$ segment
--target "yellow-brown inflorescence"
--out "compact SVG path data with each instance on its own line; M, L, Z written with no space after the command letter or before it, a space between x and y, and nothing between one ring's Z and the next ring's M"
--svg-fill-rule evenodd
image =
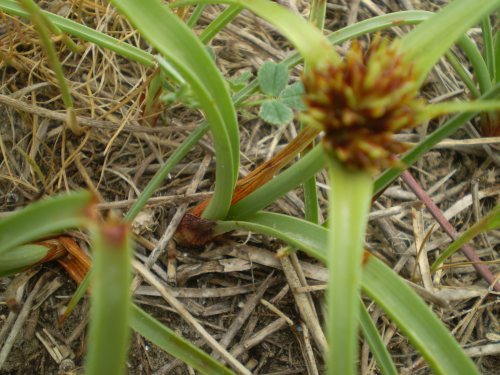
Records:
M405 144L395 140L393 134L401 130L416 127L419 115L424 107L423 101L418 98L418 89L417 78L411 63L399 52L396 44L391 44L380 38L376 38L370 47L365 51L359 42L355 41L342 62L335 64L324 62L311 69L304 78L305 93L304 100L308 109L304 114L304 121L324 131L325 135L323 141L328 151L332 153L348 167L375 172L394 164L396 154L404 152L407 148Z

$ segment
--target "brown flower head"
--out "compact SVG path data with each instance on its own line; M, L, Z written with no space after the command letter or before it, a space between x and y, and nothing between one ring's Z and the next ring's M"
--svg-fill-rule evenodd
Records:
M304 79L305 93L304 100L308 108L303 119L313 126L318 127L325 132L324 143L328 151L332 152L340 161L352 168L368 170L374 172L394 164L395 154L402 153L407 149L406 145L393 139L393 134L398 131L411 128L418 125L418 115L424 105L423 101L417 98L419 86L411 64L398 50L397 45L391 44L380 38L376 38L366 52L356 40L344 59L340 64L322 63L310 70Z

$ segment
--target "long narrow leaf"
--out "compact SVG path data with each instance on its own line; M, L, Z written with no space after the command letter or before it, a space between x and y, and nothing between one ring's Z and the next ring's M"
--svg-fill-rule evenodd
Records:
M88 289L92 278L92 267L87 273L83 279L78 285L76 290L73 294L63 313L62 313L58 321L62 322L68 317L79 302L84 296Z
M449 375L449 374L468 375L478 374L472 362L462 350L454 338L414 291L408 287L402 279L375 257L371 256L363 268L362 290L377 302L396 323L427 361L432 369L436 374ZM282 215L266 213L260 213L252 217L246 218L244 222L231 222L227 225L218 222L217 226L228 230L246 228L257 233L273 235L289 244L293 247L297 247L327 264L326 250L327 232L323 227L304 221L300 224L300 219L293 219L293 227L289 226L293 218L281 219ZM284 235L280 234L282 229L288 226L289 230Z
M391 358L390 354L366 308L361 302L360 325L363 334L376 360L383 375L398 375L397 370Z
M483 51L484 59L488 68L490 78L496 76L495 68L496 70L496 65L495 61L497 57L495 56L494 49L493 35L492 31L492 27L490 19L490 14L482 20L481 25L482 32L483 38L483 45L484 43Z
M317 146L289 168L267 183L231 207L227 215L228 219L236 219L243 218L254 213L259 210L264 208L289 191L293 189L324 168L325 164L324 152L321 146Z
M217 162L216 167L216 182L214 196L204 213L205 217L211 219L221 218L225 216L230 206L233 188L236 181L239 162L239 134L235 110L228 89L222 76L206 49L193 32L166 6L158 0L151 0L138 2L134 0L111 1L162 55L168 58L170 62L191 86L199 101L208 119L214 138Z
M238 229L242 229L272 236L281 239L294 247L299 248L310 255L326 263L327 236L328 232L326 228L313 223L289 216L280 214L261 211L253 215L247 217L241 220L227 221L218 221L215 228L215 234L218 234Z
M206 27L200 35L199 38L202 43L206 44L217 35L220 31L222 29L238 15L242 10L241 6L236 5L232 5L227 8L212 22Z
M78 125L71 92L65 77L61 62L58 57L53 41L51 40L50 29L56 28L56 26L52 25L50 20L45 17L45 15L33 0L20 0L20 2L24 8L28 11L31 21L34 25L37 32L51 68L56 78L61 93L61 97L67 112L67 119L66 123L73 132L78 135L81 134L81 129Z
M404 281L380 260L372 255L365 265L363 275L363 291L374 300L397 325L424 357L429 365L436 374L449 375L470 375L479 374L472 361L467 356L449 332L430 309Z
M497 29L493 39L494 44L495 66L494 72L495 70L494 82L495 84L499 82L500 82L500 30Z
M55 197L42 200L32 204L21 210L13 213L5 218L0 220L0 254L10 249L32 241L70 229L76 228L87 223L87 211L92 202L92 197L90 193L82 191L77 193L63 194Z

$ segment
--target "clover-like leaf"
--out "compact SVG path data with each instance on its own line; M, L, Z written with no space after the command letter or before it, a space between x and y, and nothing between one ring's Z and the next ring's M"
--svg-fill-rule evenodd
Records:
M258 72L258 80L260 87L261 91L265 94L271 96L278 96L282 92L286 85L288 81L288 72L286 67L282 64L275 63L271 61L267 61L263 63Z
M302 82L298 81L286 87L281 93L279 97L283 103L293 109L299 110L303 110L306 108L304 102L302 101L302 97L304 94L304 87Z
M293 120L293 113L292 109L283 103L278 100L274 99L270 99L263 102L259 112L259 117L268 123L275 125L285 125Z

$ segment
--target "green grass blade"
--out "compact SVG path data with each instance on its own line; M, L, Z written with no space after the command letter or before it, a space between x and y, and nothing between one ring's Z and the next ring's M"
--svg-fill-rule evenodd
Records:
M46 11L41 11L46 17L63 31L69 34L107 49L134 61L151 67L156 66L153 55L129 44L121 41L117 39L71 20ZM0 10L10 14L26 18L28 17L28 13L15 1L11 0L0 0Z
M457 251L464 245L475 237L481 233L500 227L500 205L498 205L493 209L489 213L467 230L458 238L444 250L437 260L433 263L431 267L431 271L435 271L442 263Z
M229 23L241 12L243 8L237 5L230 5L212 22L207 26L199 36L200 41L205 44L206 44L211 40ZM201 7L201 4L197 5Z
M326 335L329 346L329 351L327 357L327 374L333 375L337 374L354 375L356 371L358 340L359 308L360 289L362 276L362 258L368 212L371 203L372 181L370 173L363 171L356 171L348 170L336 160L328 160L328 166L330 191L329 196L329 229L327 254L329 269L328 287L326 295L327 306Z
M5 276L16 272L26 267L33 265L43 259L47 254L49 250L46 246L31 244L27 245L23 245L9 250L0 254L0 276Z
M168 353L177 358L201 373L209 375L216 374L229 375L234 373L210 356L177 334L145 312L136 305L132 305L132 310L131 327L138 333Z
M462 36L457 40L457 44L463 51L466 55L471 64L477 81L480 89L481 94L483 94L490 90L492 86L492 80L486 63L477 47L476 43L466 36Z
M216 181L214 195L204 213L204 218L213 219L225 217L230 205L234 185L236 181L239 162L239 134L235 110L225 81L206 49L193 32L166 6L158 0L151 0L139 2L132 0L116 0L111 3L116 6L140 32L163 56L167 57L169 61L191 86L209 122L214 139L217 160L216 169Z
M437 130L428 136L421 142L402 157L401 160L406 167L408 167L415 163L424 153L428 151L434 146L441 141L452 134L468 121L478 114L474 112L466 112L455 116L444 124ZM382 191L404 171L400 167L396 166L385 171L379 175L374 184L374 195L378 194ZM478 99L482 100L492 99L500 95L500 84L497 84L489 91Z
M48 198L32 204L21 210L13 213L6 217L0 220L0 254L1 254L13 248L68 229L76 228L87 223L87 212L92 202L92 197L90 193L82 191L77 193L62 194L53 198Z
M494 45L495 65L496 63L494 81L495 84L499 82L500 82L500 30L497 30L494 37Z
M323 227L304 220L281 214L261 211L245 218L241 220L223 221L217 222L215 229L215 234L241 229L264 234L281 239L296 248L299 248L311 256L327 263L327 229Z
M327 1L325 0L312 0L310 13L309 20L319 29L323 31L326 14L326 5Z
M453 68L467 87L471 93L472 97L476 98L481 95L478 89L477 90L476 84L471 77L470 74L457 58L451 51L446 52L446 57L448 61Z
M435 374L450 375L470 375L479 374L473 363L463 351L457 342L436 316L429 308L404 281L382 262L372 255L365 265L363 275L363 291L376 302L397 325L424 357Z
M382 374L385 375L398 375L397 370L385 345L376 327L363 303L361 303L360 320L360 324L361 330L376 360Z
M195 26L202 15L206 7L206 5L202 4L198 5L197 5L191 14L189 18L186 23L190 28L193 28Z
M90 282L92 278L93 268L91 268L87 273L83 279L78 285L76 290L73 294L66 308L63 313L60 317L60 321L64 321L68 317L79 302L83 297L87 291L90 285Z
M319 209L317 191L316 180L316 176L313 176L305 181L303 185L304 193L305 218L306 220L317 224L319 219Z
M324 153L321 146L317 146L297 162L267 183L232 206L228 213L227 219L235 219L244 218L264 208L289 191L303 183L325 167L325 162Z
M131 296L130 286L131 280L131 258L132 248L127 224L107 222L90 229L93 242L93 266L91 285L92 289L91 298L90 325L88 339L88 348L85 374L90 375L121 375L125 373L130 334Z
M491 20L489 15L483 19L481 23L482 34L483 38L483 53L484 59L488 68L490 78L496 76L496 57L495 55L493 38Z
M182 143L172 154L164 165L158 170L134 203L125 216L125 220L132 222L137 215L146 204L148 200L161 185L170 172L184 157L190 150L203 136L209 128L207 123L201 125L186 138Z
M401 48L406 51L415 59L416 68L422 81L446 50L469 28L491 13L500 6L500 0L455 0L433 16L427 21L422 23L409 33L404 36L401 41ZM439 43L436 43L436 36L439 35Z

